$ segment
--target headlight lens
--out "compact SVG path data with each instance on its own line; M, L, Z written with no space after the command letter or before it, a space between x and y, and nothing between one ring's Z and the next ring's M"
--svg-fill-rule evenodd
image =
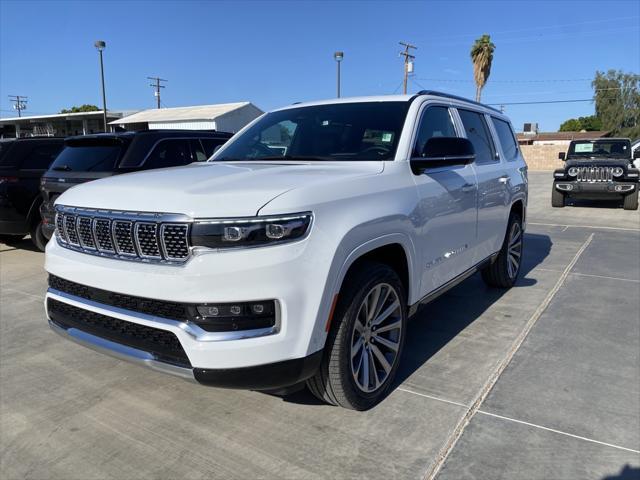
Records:
M612 175L615 177L619 177L623 175L624 171L622 167L614 167L612 171Z
M568 170L568 175L571 176L577 176L578 174L578 168L576 167L570 167Z
M233 219L216 219L194 222L191 233L191 244L195 247L199 246L220 249L264 246L274 244L279 244L303 238L309 230L312 218L311 212L297 214L274 216L248 217Z

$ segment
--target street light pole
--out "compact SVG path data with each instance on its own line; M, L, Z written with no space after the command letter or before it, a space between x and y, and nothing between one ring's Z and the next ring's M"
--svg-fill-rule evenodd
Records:
M341 94L341 73L340 66L342 59L343 61L344 53L341 51L338 51L334 52L334 59L336 60L337 66L337 98L340 98Z
M99 52L100 63L101 81L102 88L103 110L103 116L104 132L107 132L107 109L106 102L105 83L104 78L103 55L103 51L106 47L105 41L97 40L94 45Z

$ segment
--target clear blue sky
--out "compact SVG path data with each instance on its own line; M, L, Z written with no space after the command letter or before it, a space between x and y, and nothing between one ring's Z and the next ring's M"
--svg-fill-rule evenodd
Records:
M87 103L101 105L97 51L92 47L96 38L106 40L105 69L109 109L152 109L155 101L147 76L158 75L169 80L163 92L163 104L169 107L248 100L265 110L298 101L327 98L335 95L335 65L332 55L335 50L345 51L342 67L344 96L399 93L403 70L397 41L406 40L418 46L414 80L409 85L414 92L424 87L472 97L474 88L469 50L474 39L487 32L497 46L491 76L482 97L485 103L516 102L592 98L590 82L596 70L620 69L640 73L640 1L497 1L347 2L203 1L73 2L0 0L0 117L13 116L8 94L28 95L28 114L54 113L65 107ZM526 121L539 122L543 130L556 130L564 119L594 113L591 102L548 105L506 106L517 130Z

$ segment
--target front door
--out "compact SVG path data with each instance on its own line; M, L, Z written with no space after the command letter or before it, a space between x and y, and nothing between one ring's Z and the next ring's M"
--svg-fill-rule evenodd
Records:
M473 251L475 246L477 214L476 203L477 187L476 176L472 165L431 168L414 176L419 198L418 206L415 217L419 230L419 249L422 253L422 268L421 291L423 297L460 274L472 266ZM459 136L448 106L429 105L423 110L412 152L412 157L420 157L427 140L435 136L450 137Z

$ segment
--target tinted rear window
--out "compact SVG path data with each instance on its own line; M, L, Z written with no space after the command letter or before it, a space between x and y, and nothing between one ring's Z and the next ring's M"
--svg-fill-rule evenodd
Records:
M91 145L67 145L53 163L50 169L61 171L113 171L118 160L122 152L122 146L118 144L95 144Z

